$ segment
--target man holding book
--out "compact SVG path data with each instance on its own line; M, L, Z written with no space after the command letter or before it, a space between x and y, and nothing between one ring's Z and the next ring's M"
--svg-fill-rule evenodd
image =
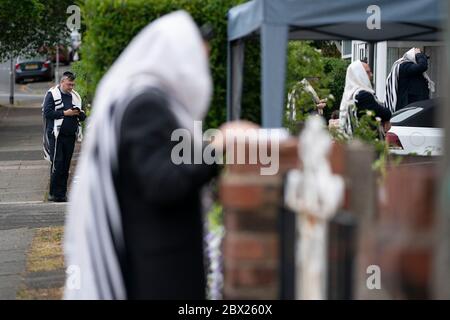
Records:
M74 149L76 137L80 130L80 121L84 121L86 116L81 106L81 96L73 89L75 84L75 76L72 72L68 71L63 73L60 84L52 88L47 93L43 105L43 109L45 124L45 133L49 141L48 157L52 165L51 170L50 188L48 200L58 202L66 202L67 183L71 159Z

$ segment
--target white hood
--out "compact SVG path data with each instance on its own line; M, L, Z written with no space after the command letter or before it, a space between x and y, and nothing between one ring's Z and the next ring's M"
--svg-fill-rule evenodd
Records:
M185 12L179 11L160 18L142 30L128 46L103 78L97 89L82 151L71 192L64 240L66 260L66 266L75 273L66 278L65 299L126 299L126 294L119 259L124 251L124 247L121 214L113 181L113 171L117 164L119 127L124 109L130 99L150 87L156 87L164 91L169 99L169 107L181 126L193 131L193 120L202 120L207 110L212 89L207 56L199 31L191 17Z

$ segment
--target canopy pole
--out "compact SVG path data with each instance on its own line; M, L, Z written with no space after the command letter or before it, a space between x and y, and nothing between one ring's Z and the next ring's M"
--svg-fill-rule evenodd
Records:
M288 34L288 27L284 25L285 26L263 24L261 28L261 66L262 64L261 77L262 113L262 125L266 128L274 128L281 127L283 114L285 93L285 77Z
M230 121L239 119L241 115L241 103L243 80L244 51L244 40L240 39L239 40L228 42L228 68L227 79L228 83L227 102L227 121Z
M231 105L232 95L233 97L231 78L232 80L231 71L231 59L232 61L231 53L232 55L231 48L231 44L229 40L227 43L227 115L226 119L227 121L231 121L232 117Z
M369 42L368 45L368 63L373 73L374 72L375 73L374 67L375 57L375 53L374 55L375 49L375 43L373 42Z

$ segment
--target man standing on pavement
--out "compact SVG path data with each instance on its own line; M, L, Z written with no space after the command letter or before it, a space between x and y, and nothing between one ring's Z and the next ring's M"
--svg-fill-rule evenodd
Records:
M66 202L67 183L71 159L74 149L76 137L79 132L79 121L84 121L86 116L81 107L81 99L78 93L73 89L75 84L75 76L72 72L68 71L63 73L60 84L50 89L46 95L43 106L44 116L46 120L46 133L50 144L51 173L50 182L49 201L62 202Z

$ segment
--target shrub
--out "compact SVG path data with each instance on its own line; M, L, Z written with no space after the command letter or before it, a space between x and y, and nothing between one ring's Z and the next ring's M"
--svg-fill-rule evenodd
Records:
M324 58L324 72L326 73L329 80L328 89L329 87L330 92L335 98L331 110L339 110L341 100L345 85L345 80L346 72L349 62L338 58Z
M325 116L331 113L331 109L336 102L334 96L330 96L331 91L330 88L333 84L334 79L333 74L334 69L326 64L331 59L339 60L335 58L324 58L320 50L314 47L311 41L289 41L288 46L287 59L286 98L290 92L294 94L296 115L294 121L290 120L288 112L286 112L285 125L294 135L298 130L297 124L302 123L311 112L316 109L316 105L311 95L303 90L303 86L299 83L302 79L306 78L314 88L320 98L330 98L327 102L327 107L324 111Z
M124 1L114 0L87 0L81 5L83 23L86 30L83 36L83 43L81 51L82 60L75 64L73 68L79 74L78 90L88 104L92 102L97 84L110 67L136 34L150 22L165 14L182 8L190 13L199 26L209 21L214 28L215 38L210 42L211 50L210 62L214 85L214 93L210 109L206 119L206 127L216 127L226 120L226 84L227 74L226 70L227 56L227 11L236 4L245 1L239 0L128 0ZM259 122L259 50L257 46L249 45L246 49L245 79L243 101L243 117Z

